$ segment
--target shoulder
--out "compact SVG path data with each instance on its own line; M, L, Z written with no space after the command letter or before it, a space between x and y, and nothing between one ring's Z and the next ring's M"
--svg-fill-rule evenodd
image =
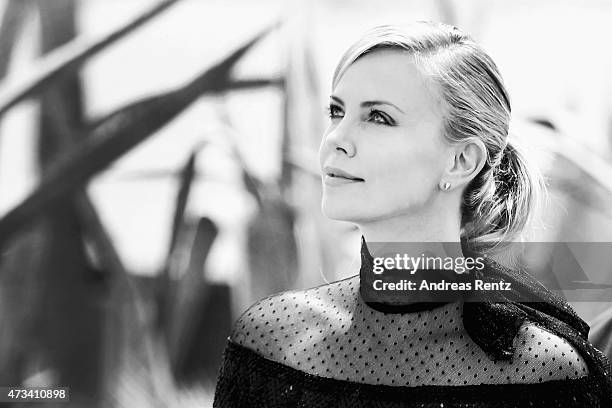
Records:
M429 312L408 314L404 316L387 315L367 309L358 300L358 280L354 277L313 288L279 293L267 297L257 302L244 312L236 322L231 337L233 341L265 357L311 373L360 382L369 382L363 373L370 373L370 380L380 384L396 385L403 383L407 385L441 384L450 385L485 384L525 384L578 378L588 375L587 365L577 350L564 339L533 323L527 322L521 325L514 340L514 354L512 360L492 361L471 339L463 327L460 306L453 304ZM400 365L399 356L405 362Z
M296 290L277 293L262 299L251 306L239 317L234 325L231 336L232 341L268 357L281 360L284 355L284 347L291 347L296 343L311 343L323 337L327 331L323 329L335 326L339 322L350 319L351 307L354 303L358 288L358 281L353 277L303 290Z
M515 381L524 382L542 382L556 380L564 380L582 377L589 374L587 364L578 351L565 339L531 322L526 322L521 326L515 339L515 351L512 363L515 372L513 376Z

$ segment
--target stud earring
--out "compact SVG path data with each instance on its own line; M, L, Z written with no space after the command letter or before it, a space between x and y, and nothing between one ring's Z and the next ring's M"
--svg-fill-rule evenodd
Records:
M451 185L451 183L449 182L445 182L443 186L443 189L446 190L450 189Z

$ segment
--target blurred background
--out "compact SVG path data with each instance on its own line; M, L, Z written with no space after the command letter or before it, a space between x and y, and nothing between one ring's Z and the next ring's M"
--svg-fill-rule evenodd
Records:
M559 0L517 1L487 0L437 1L289 0L0 0L0 385L70 386L71 402L55 405L82 407L211 407L215 382L225 342L235 319L256 300L276 292L319 285L359 273L359 232L351 225L327 220L320 214L320 184L317 149L328 120L325 114L333 70L343 51L364 31L374 25L427 19L453 23L471 35L490 52L503 74L513 102L512 138L546 176L550 196L539 219L527 230L525 240L555 242L612 242L612 93L612 49L609 45L612 3L602 0L579 1ZM597 341L607 345L609 298L603 294L572 304L584 320L604 322ZM580 261L592 282L610 280L611 250ZM521 259L545 282L549 252L532 251Z

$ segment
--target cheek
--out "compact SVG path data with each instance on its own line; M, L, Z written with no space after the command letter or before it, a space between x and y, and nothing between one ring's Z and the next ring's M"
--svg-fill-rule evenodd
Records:
M416 199L415 193L424 194L439 182L442 165L441 161L442 153L441 149L436 146L420 145L416 146L396 146L391 152L386 159L380 161L381 165L377 177L380 185L387 189L391 190L394 188L398 189L398 194L402 191Z

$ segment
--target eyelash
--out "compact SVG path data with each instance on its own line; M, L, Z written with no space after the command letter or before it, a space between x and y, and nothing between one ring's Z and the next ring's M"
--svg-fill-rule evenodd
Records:
M332 119L336 117L332 112L336 109L339 109L339 107L335 105L331 105L326 106L325 109L326 112L328 117L332 118Z
M373 115L378 115L383 119L385 123L375 122L374 123L387 126L393 126L394 124L392 120L388 119L386 115L380 111L375 109L371 108L369 113L370 117ZM328 116L332 119L338 118L336 117L338 116L333 114L333 111L337 109L341 109L336 105L330 105L325 108L325 109Z

